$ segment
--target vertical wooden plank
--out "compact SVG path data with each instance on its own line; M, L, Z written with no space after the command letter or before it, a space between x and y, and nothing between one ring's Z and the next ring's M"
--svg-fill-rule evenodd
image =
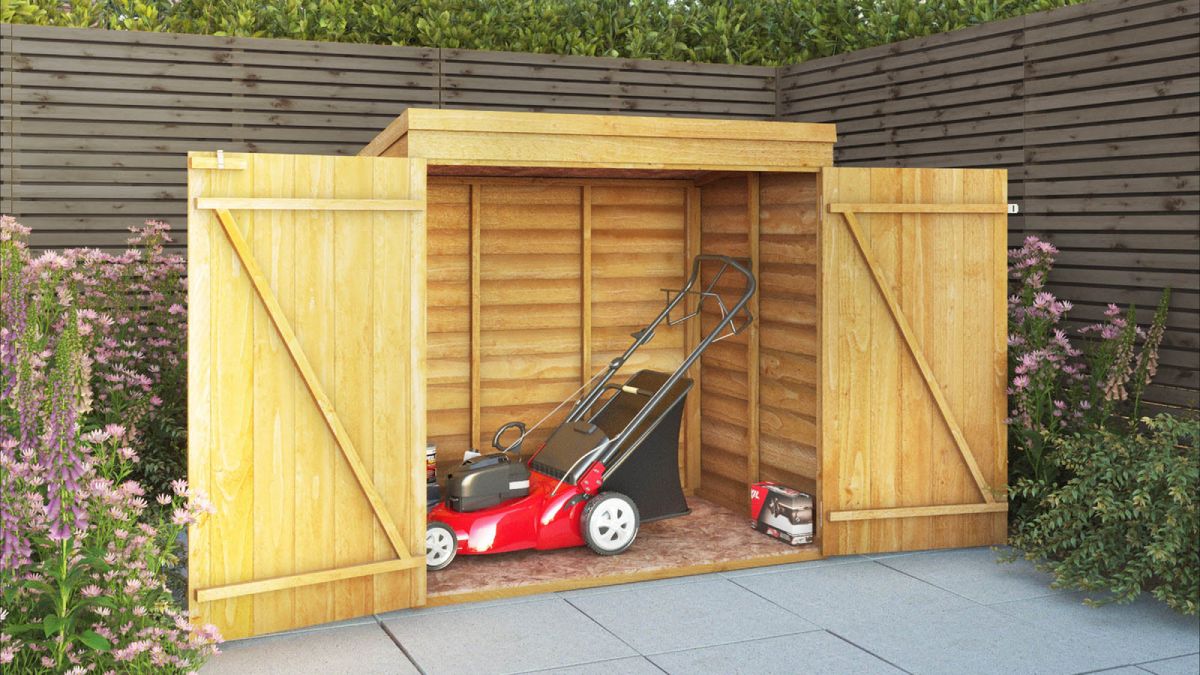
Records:
M296 572L330 569L336 565L335 485L338 450L324 420L303 382L296 381L296 438L305 440L295 446L295 518L303 526L294 543ZM332 397L336 395L334 384L335 309L334 216L332 212L305 211L295 213L294 268L296 303L295 331L299 342L325 390ZM297 194L317 198L334 197L334 157L295 157L295 182ZM335 619L334 584L299 587L295 592L296 625L312 625L331 621Z
M470 278L470 343L469 347L470 369L470 445L475 448L485 448L481 424L480 377L480 336L481 332L480 315L480 270L481 252L480 229L480 205L482 186L477 182L471 184L469 188L470 209L469 222Z
M214 241L212 301L214 306L213 354L214 366L213 419L220 422L214 426L211 465L212 500L217 512L212 520L209 541L212 586L254 579L254 535L252 526L254 502L253 485L253 435L254 329L253 320L254 292L246 272L222 230L214 227L218 235ZM213 603L211 618L228 634L238 636L250 635L253 630L253 598L243 597ZM217 170L212 175L212 196L228 196L253 194L253 166L248 164L245 170ZM251 212L236 212L243 237L253 238L256 226Z
M581 188L581 363L580 376L581 384L587 382L592 372L592 192L591 185L584 184Z
M212 334L217 324L213 318L212 276L219 226L212 211L199 211L195 207L197 197L209 195L212 170L189 169L187 173L189 244L187 259L188 313L188 479L190 487L208 495L214 495L211 480L211 461L214 442L213 415L213 371ZM190 526L188 532L188 599L189 613L202 622L211 621L210 608L200 606L194 599L196 590L210 585L211 519Z
M1008 479L1007 425L1003 422L1007 415L1007 349L1007 246L1008 224L1006 215L994 216L990 223L992 231L990 250L991 255L992 323L991 329L993 354L991 379L992 383L992 417L994 444L992 450L996 458L990 485L997 486L1007 485ZM992 172L993 199L998 203L1008 204L1008 180L1007 171L997 170ZM1004 542L1007 538L1007 517L1003 514L993 517L992 528L992 542ZM999 499L1008 499L1006 495Z
M824 495L825 460L826 396L824 387L826 362L825 339L827 328L825 320L826 304L826 260L825 253L826 237L824 225L827 206L824 186L827 168L815 176L815 260L813 297L815 302L814 313L816 323L814 409L816 469L814 479L814 542L824 554L825 548L827 508Z
M996 442L992 401L993 387L989 385L993 375L993 314L990 310L993 299L992 275L991 226L997 216L985 214L967 214L962 217L963 240L962 249L963 267L961 281L963 285L964 317L961 365L963 372L963 415L960 419L961 428L983 476L991 484L994 479L996 456L994 450ZM978 170L963 170L961 200L971 203L991 203L994 199L990 172ZM977 523L993 521L993 514L963 517L964 524L974 532L963 532L962 537L981 538L989 528L977 528ZM979 500L978 492L964 501Z
M273 321L257 294L253 301L254 342L253 347L255 375L253 384L254 428L253 457L253 499L254 575L258 579L282 576L294 573L295 502L294 461L295 442L296 370ZM256 222L252 237L247 239L256 260L289 321L294 320L294 229L290 212L265 211L254 215ZM250 156L253 167L253 195L257 197L294 197L294 162L292 156L255 154ZM294 591L289 589L253 596L255 634L275 632L291 627L294 620Z
M407 548L413 556L423 555L426 528L424 450L427 437L427 386L426 382L427 352L427 244L426 213L421 211L404 214L401 220L406 221L409 228L409 268L407 325L409 332L409 354L406 375L410 416L408 423L408 437L404 447L409 448L409 489L407 501L415 507L401 514L407 536ZM407 198L419 200L427 200L426 163L424 159L409 160L409 180ZM407 606L420 606L426 602L426 569L419 567L411 571Z
M924 215L922 223L933 262L930 283L931 294L926 300L939 309L931 341L922 345L936 379L941 387L950 409L959 420L964 419L962 358L965 325L962 273L963 217L959 214ZM944 420L939 414L935 422L935 455L937 462L933 479L938 503L967 503L979 499L978 495L966 492L964 482L969 479L964 463ZM960 170L938 170L934 172L932 200L937 203L956 203L962 199L962 174ZM934 531L935 545L941 547L953 545L966 517L952 516L935 518Z
M846 247L840 251L839 295L840 342L839 355L843 361L839 383L844 424L840 425L841 480L846 498L843 507L849 509L864 508L870 504L872 471L870 442L875 416L871 408L872 308L883 300L871 279L870 273L847 230L844 218L839 218L839 232L845 236ZM840 199L849 202L867 202L870 198L870 169L855 169L840 172ZM873 522L848 523L842 531L842 539L847 550L869 551ZM869 241L874 228L866 223L863 235Z
M376 213L371 216L372 268L371 310L373 318L371 351L374 365L371 374L373 396L372 435L375 452L372 479L382 498L386 509L393 517L402 533L407 530L406 513L418 506L409 500L407 463L415 454L407 444L407 430L414 414L408 400L405 377L410 339L405 325L410 277L410 227L402 213ZM376 198L405 198L408 187L408 162L404 159L385 159L374 161L372 195ZM405 599L408 572L376 575L373 580L373 612L385 611ZM396 557L393 547L381 528L376 528L373 540L374 560L388 560Z
M747 483L753 483L759 480L760 440L760 409L759 405L760 355L760 292L756 292L747 304L754 319L748 330L747 337L747 409L748 436L747 459ZM752 274L757 281L760 276L761 181L758 172L747 173L747 209L749 256ZM747 488L746 495L748 501L749 493Z
M689 377L695 382L685 405L685 468L682 483L684 490L695 491L701 488L701 400L702 394L701 367L699 361L690 370ZM686 189L685 254L683 274L685 281L690 274L693 261L701 252L701 203L700 188L691 186ZM686 324L684 353L689 354L699 344L701 332L700 320L698 316ZM687 301L687 312L691 314L697 310L699 296L691 295Z
M931 445L935 420L927 387L915 362L907 353L901 361L899 399L901 446L905 454L900 488L906 505L934 505L932 478L937 467ZM900 256L902 261L898 295L901 307L908 318L918 344L927 345L937 316L926 303L925 277L927 268L931 263L926 249L921 217L916 214L901 215ZM905 518L901 524L901 535L905 548L920 550L932 547L933 518ZM924 203L929 201L929 181L932 174L929 170L911 170L903 170L902 185L902 200L907 203Z
M902 483L902 469L907 449L902 445L899 435L901 412L899 364L901 359L909 358L889 308L876 290L871 310L870 407L872 414L870 452L870 500L873 508L879 508L899 505L899 489ZM891 214L862 215L861 221L870 223L870 234L865 233L874 259L885 282L895 292L897 279L901 277L903 260L898 254L899 234L897 224L899 216ZM902 198L901 169L875 168L870 171L870 202L875 203L898 203ZM872 550L896 550L899 546L900 523L896 520L880 520L870 524Z
M837 386L840 376L839 344L836 335L838 305L836 292L840 275L838 256L846 243L839 235L840 219L834 214L828 213L827 204L840 201L837 176L840 169L826 167L820 171L818 191L820 201L818 215L820 266L820 310L818 372L821 409L818 419L820 444L818 453L819 475L818 509L821 513L821 535L819 543L824 557L841 553L840 534L846 523L830 523L828 513L842 508L842 496L837 484L840 468L840 453L837 441L838 425L840 421L840 399Z
M374 451L371 435L373 403L371 376L374 365L371 350L373 329L371 280L373 274L371 213L338 211L334 215L334 340L334 391L331 395L339 415L367 470L372 471ZM336 523L335 562L338 567L372 562L374 532L381 529L346 460L339 453L336 463L335 505ZM334 198L369 198L373 189L373 166L370 159L338 157L334 160ZM337 582L335 601L337 617L362 616L371 612L373 579L366 577Z

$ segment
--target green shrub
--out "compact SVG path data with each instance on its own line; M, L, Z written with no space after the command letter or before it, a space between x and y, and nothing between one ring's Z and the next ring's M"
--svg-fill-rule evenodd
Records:
M1058 438L1048 456L1064 479L1057 485L1024 478L1012 490L1034 507L1034 513L1018 522L1009 543L1055 576L1058 587L1111 592L1111 596L1089 602L1130 602L1145 589L1177 611L1195 615L1200 601L1200 518L1197 507L1197 486L1200 479L1200 421L1163 415L1142 420L1142 428L1127 434L1101 429Z
M6 0L0 20L13 23L420 46L762 65L793 63L1073 4L1079 0L846 0L570 0L78 0Z

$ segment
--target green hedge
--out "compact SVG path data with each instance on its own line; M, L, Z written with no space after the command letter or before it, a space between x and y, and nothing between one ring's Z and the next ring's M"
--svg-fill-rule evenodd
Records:
M1080 0L787 0L146 0L100 0L68 2L61 0L5 0L2 21L13 23L403 45L761 65L793 63L955 29L1075 3Z

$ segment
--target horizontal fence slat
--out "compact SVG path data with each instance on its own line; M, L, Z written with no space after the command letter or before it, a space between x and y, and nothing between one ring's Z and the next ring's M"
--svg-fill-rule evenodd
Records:
M1077 303L1072 326L1095 321L1109 301L1149 308L1163 285L1175 288L1159 379L1144 399L1165 409L1195 407L1200 382L1194 350L1200 343L1200 230L1200 19L1196 0L1094 0L1086 3L777 68L574 56L5 25L0 70L6 88L0 146L0 205L35 229L30 242L37 248L89 244L119 249L131 226L153 216L175 221L178 248L186 244L184 152L191 150L351 155L408 106L827 122L838 124L837 162L846 166L991 167L1009 170L1009 201L1020 204L1020 213L1009 217L1010 243L1017 246L1026 234L1040 234L1062 248L1050 287Z

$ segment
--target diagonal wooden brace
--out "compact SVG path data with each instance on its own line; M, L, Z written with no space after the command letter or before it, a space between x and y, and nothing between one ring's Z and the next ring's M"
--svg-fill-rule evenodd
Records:
M411 557L395 524L345 428L335 410L331 401L324 391L292 328L242 234L231 212L227 209L217 209L216 214L231 244L238 256L309 391L373 510L388 539L400 560L409 561Z
M882 295L891 315L929 390L947 426L962 457L986 503L994 503L996 498L990 486L984 477L961 429L921 349L916 341L914 332L887 282L884 280L876 262L865 244L855 212L849 209L838 209L842 214L859 251L863 258L876 286Z

